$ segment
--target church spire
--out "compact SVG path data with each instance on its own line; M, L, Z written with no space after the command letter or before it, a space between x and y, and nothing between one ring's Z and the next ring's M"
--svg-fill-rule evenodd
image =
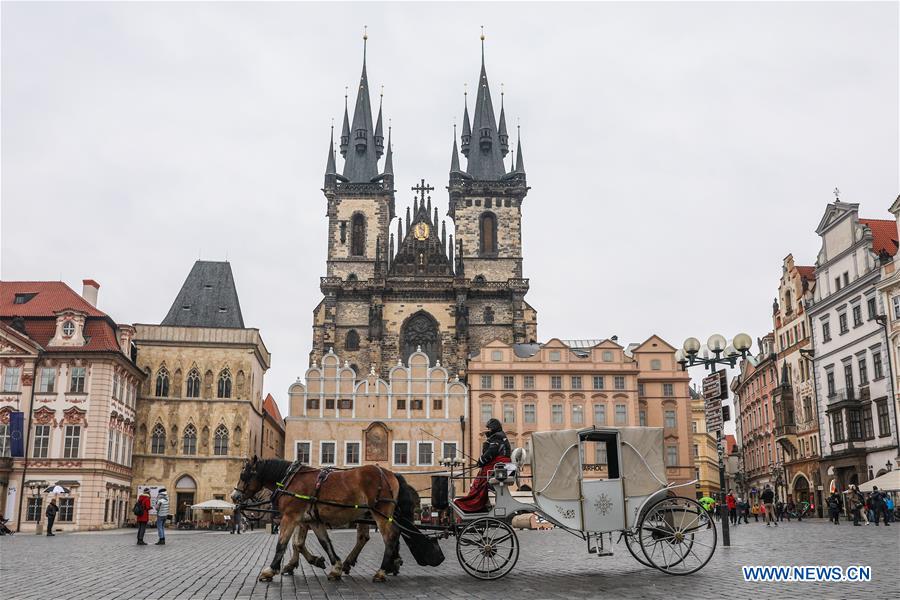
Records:
M325 186L328 187L333 184L336 174L336 169L334 147L334 138L333 136L334 126L332 122L329 147L325 175Z
M392 153L391 138L391 128L389 125L388 132L387 151L384 166L384 175L393 175ZM380 123L380 113L379 115L379 125Z
M379 159L382 156L384 149L383 120L382 117L383 93L383 85L382 87L379 102L379 106L377 119L374 136L376 153Z
M348 115L348 99L347 88L345 85L345 106L340 146L340 150L342 157L345 157L347 152L349 141L350 131L350 127Z
M351 182L369 182L378 176L377 162L379 157L375 138L375 130L373 126L366 61L367 32L363 37L364 47L362 71L351 125L349 131L350 143L345 162L343 175Z
M517 148L515 154L516 163L515 170L516 173L525 174L521 143L520 127L521 126L517 125Z
M478 85L473 122L473 132L477 140L477 145L469 151L466 171L474 180L489 181L497 181L506 173L503 161L503 154L492 103L484 59L484 36L482 32L482 62Z
M505 93L504 90L504 86L501 82L501 111L500 115L498 137L499 137L501 152L504 157L508 154L509 150L507 128L505 115L504 98Z
M468 157L470 149L471 132L470 119L467 104L467 85L464 89L464 110L461 141L461 151L464 156Z
M451 159L451 164L450 173L456 173L460 172L460 167L458 151L456 139L456 124L454 124L453 145Z

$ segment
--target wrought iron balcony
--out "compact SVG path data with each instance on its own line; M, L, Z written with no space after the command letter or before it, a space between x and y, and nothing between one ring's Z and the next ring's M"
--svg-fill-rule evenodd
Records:
M847 403L867 401L870 399L870 392L868 384L867 385L858 387L838 389L833 394L829 394L828 400L830 404Z

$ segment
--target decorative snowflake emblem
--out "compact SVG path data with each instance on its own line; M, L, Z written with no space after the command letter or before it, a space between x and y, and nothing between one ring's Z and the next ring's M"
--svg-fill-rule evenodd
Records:
M594 503L594 507L600 514L605 515L609 512L613 505L612 501L608 497L605 493L600 495Z
M557 511L563 518L570 519L574 519L576 515L574 509L565 509L559 506L556 506Z

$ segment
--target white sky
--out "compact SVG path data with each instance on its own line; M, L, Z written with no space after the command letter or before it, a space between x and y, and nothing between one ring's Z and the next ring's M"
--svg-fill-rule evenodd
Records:
M423 177L438 188L433 196L444 213L454 118L461 119L463 83L476 84L479 65L479 25L485 25L488 74L496 101L504 81L510 127L520 118L530 193L524 205L524 270L532 285L527 300L539 310L539 338L618 338L626 344L658 333L677 347L686 336L746 331L756 338L768 331L783 257L792 251L799 264L812 264L820 245L814 230L836 185L844 201L859 202L863 217L890 218L887 208L898 193L898 3L436 4L57 4L5 4L2 10L2 278L64 280L79 292L84 276L100 281L99 306L120 322L160 322L196 258L232 261L246 325L259 328L274 358L265 386L286 409L286 388L307 366L313 307L320 301L319 277L325 274L325 202L321 189L331 118L340 124L345 84L354 89L360 73L362 25L369 25L369 73L372 90L385 85L385 116L392 119L398 214L411 202L410 186Z

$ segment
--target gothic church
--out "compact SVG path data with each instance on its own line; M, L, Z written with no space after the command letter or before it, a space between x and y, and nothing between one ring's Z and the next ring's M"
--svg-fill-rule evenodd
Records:
M467 357L494 339L510 344L537 341L537 312L524 300L530 284L522 273L521 209L528 190L520 140L508 168L503 159L511 152L503 101L497 123L486 72L482 36L482 62L472 120L466 100L459 146L454 133L448 188L451 234L430 194L435 189L423 181L412 188L416 197L402 216L395 213L395 180L389 127L385 141L381 103L374 123L364 48L362 72L351 121L346 100L339 148L344 164L339 174L333 137L328 153L323 192L327 201L328 230L327 271L320 284L324 298L314 310L312 365L332 349L353 367L358 376L371 370L384 379L399 361L407 365L410 354L420 347L434 366L437 362L465 380ZM464 170L461 166L459 152L467 159Z

